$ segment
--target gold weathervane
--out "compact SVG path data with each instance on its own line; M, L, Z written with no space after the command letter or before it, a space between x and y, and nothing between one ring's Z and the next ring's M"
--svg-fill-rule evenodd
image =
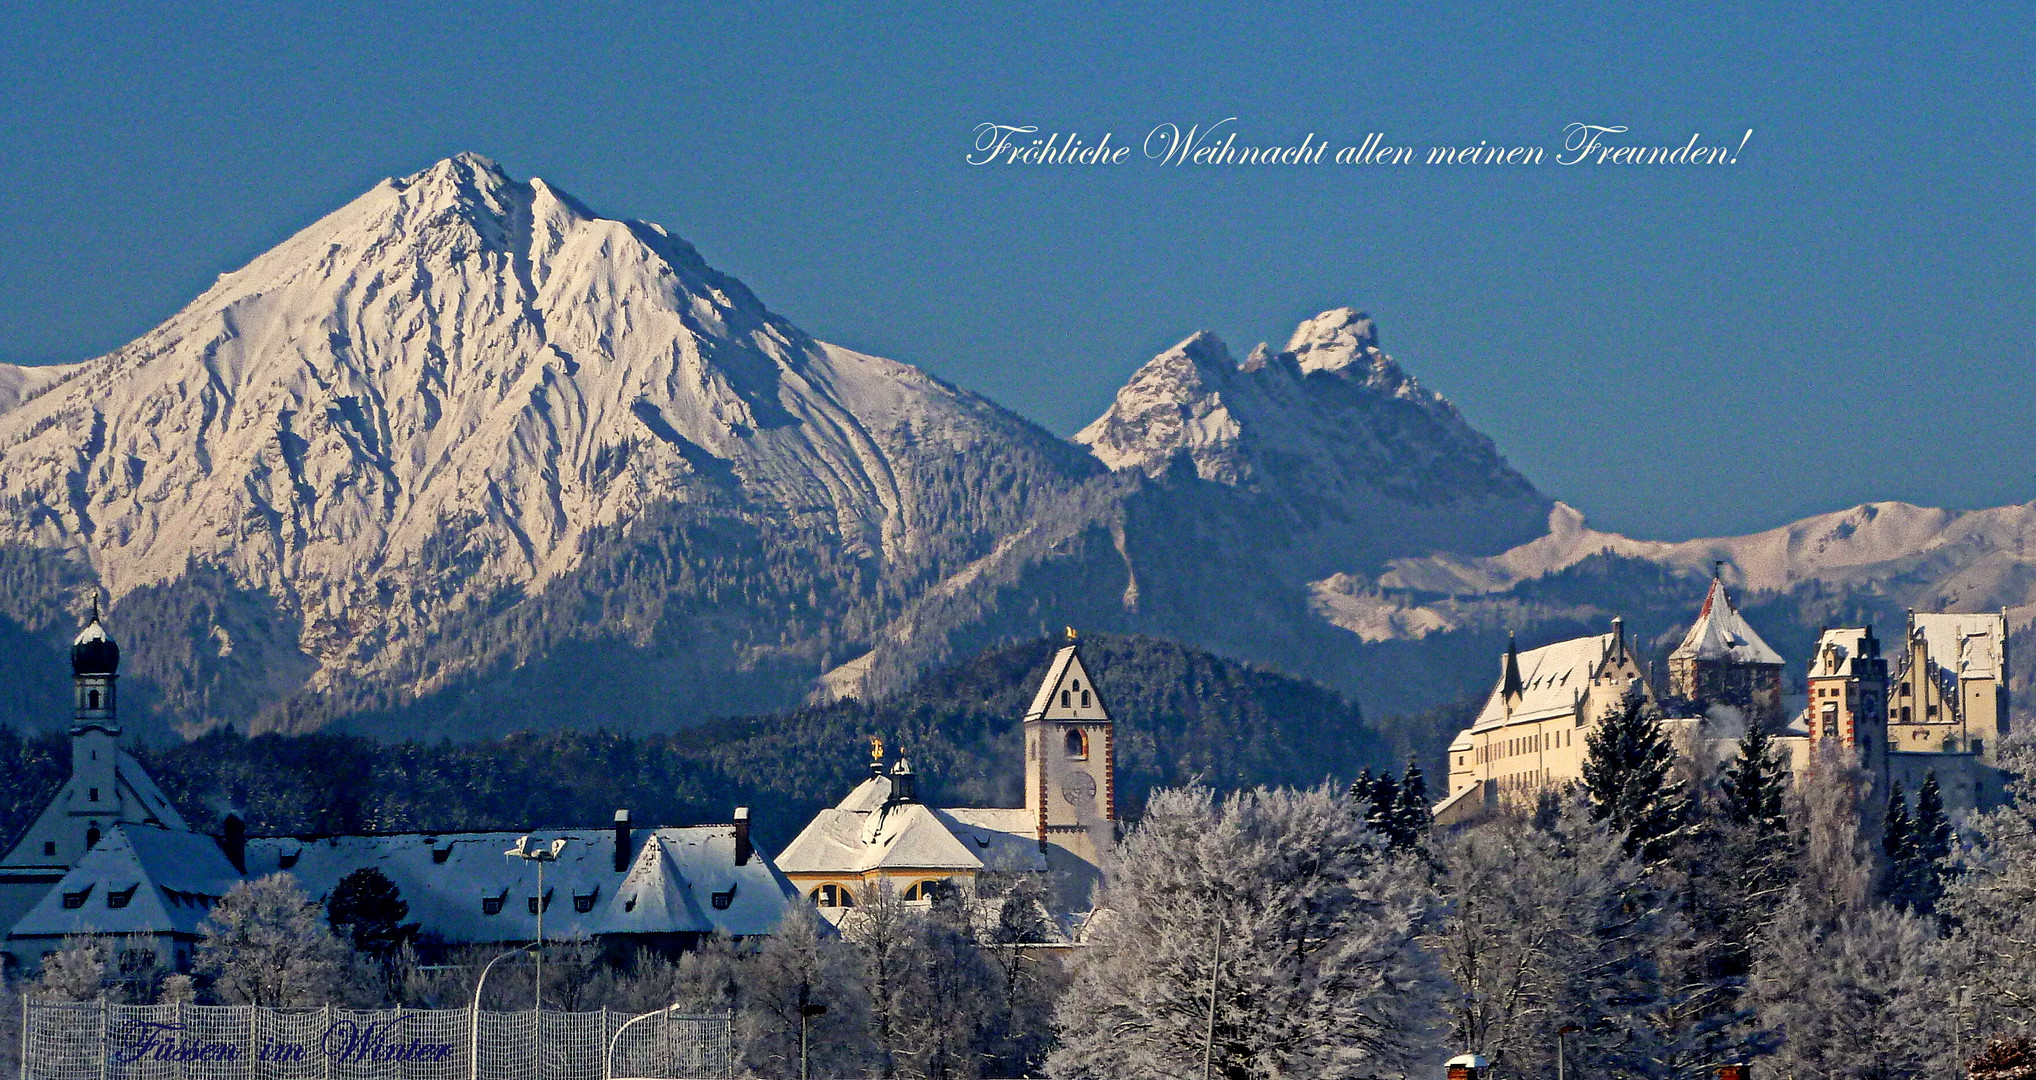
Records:
M880 737L874 736L870 736L871 754L871 758L873 762L880 763L884 760L884 754L883 743Z

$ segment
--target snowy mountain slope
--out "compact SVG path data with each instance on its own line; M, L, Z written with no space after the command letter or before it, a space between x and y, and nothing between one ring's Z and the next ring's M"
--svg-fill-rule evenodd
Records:
M322 665L313 687L335 672L375 672L429 636L446 611L530 593L577 564L591 531L624 527L657 504L674 501L765 515L789 528L824 531L847 556L912 567L969 535L1002 527L916 483L958 454L1011 453L1076 478L1091 470L1049 435L994 405L905 365L814 342L660 226L602 218L541 180L514 182L487 159L464 154L378 186L218 282L168 321L117 352L79 365L1 373L0 474L0 542L66 550L89 564L115 599L206 565L223 567L242 585L274 596L302 622L302 648Z

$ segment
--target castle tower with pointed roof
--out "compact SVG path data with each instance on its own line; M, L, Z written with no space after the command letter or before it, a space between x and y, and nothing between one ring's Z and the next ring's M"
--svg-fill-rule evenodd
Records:
M1668 661L1670 694L1696 703L1733 705L1743 710L1749 721L1778 726L1782 721L1782 656L1766 644L1733 605L1719 574L1715 574L1697 618Z

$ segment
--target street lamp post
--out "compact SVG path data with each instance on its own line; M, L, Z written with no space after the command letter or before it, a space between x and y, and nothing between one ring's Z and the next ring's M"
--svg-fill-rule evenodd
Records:
M827 1013L827 1005L810 1002L810 984L802 983L799 989L800 1043L800 1080L808 1080L809 1073L808 1062L808 1027L810 1019Z
M536 902L536 986L534 1011L541 1012L542 984L543 917L546 904L544 885L544 868L546 863L557 861L567 844L564 838L555 839L549 846L532 847L530 835L526 834L518 839L516 846L508 850L505 854L537 863L538 879Z
M470 1080L478 1080L478 1015L482 992L488 975L494 965L502 960L531 949L529 944L505 952L491 959L483 968L477 981L470 1010Z
M1566 1080L1566 1067L1565 1048L1566 1036L1581 1031L1581 1027L1573 1023L1565 1023L1557 1029L1558 1053L1558 1075L1557 1080Z
M604 1080L613 1080L613 1056L621 1034L631 1026L644 1020L676 1012L681 1007L677 1002L662 1009L638 1016L626 1022L618 1028L610 1040L604 1062Z

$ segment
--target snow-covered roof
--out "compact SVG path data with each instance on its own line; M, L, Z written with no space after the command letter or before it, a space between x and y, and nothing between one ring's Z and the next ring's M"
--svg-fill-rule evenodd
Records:
M242 879L211 836L141 824L118 823L12 928L11 937L61 938L74 933L177 934L196 936L213 903Z
M565 840L559 860L545 864L546 936L723 932L737 937L769 933L794 889L761 852L752 852L744 866L735 865L736 841L734 825L627 829L630 847L624 872L614 869L616 829L537 830L528 834L534 848ZM503 831L292 838L249 838L246 859L249 876L289 871L312 899L324 899L345 875L364 866L377 868L397 886L426 939L455 944L523 940L535 937L536 867L506 854L524 833ZM726 908L715 907L715 895L730 893ZM484 901L500 900L492 914Z
M1573 711L1610 656L1617 642L1610 633L1573 639L1517 653L1518 695L1509 702L1507 660L1503 659L1501 677L1473 725L1474 730L1515 723L1545 719Z
M506 853L523 833L499 832L248 838L244 876L236 870L210 835L124 823L114 827L14 929L15 936L61 936L72 933L196 933L211 903L240 881L283 871L293 876L308 897L322 903L346 874L370 866L393 882L426 941L453 945L527 940L535 937L536 868ZM614 868L614 829L539 831L529 834L537 847L565 839L559 859L545 866L547 937L710 933L746 936L770 933L797 892L760 851L736 866L733 824L629 830L631 850L623 871ZM66 909L63 897L84 893L83 906ZM105 896L128 896L119 908L108 907Z
M109 640L109 636L99 618L95 616L80 632L74 639L73 645L81 645L93 642L100 642Z
M907 798L897 798L894 778L881 774L864 781L835 807L823 809L776 859L785 874L861 874L872 870L958 872L981 871L985 866L1045 869L1044 858L1038 850L1037 822L1024 808L932 808Z
M1808 673L1809 678L1847 677L1855 674L1853 661L1862 657L1871 658L1879 653L1870 627L1827 628L1819 637L1814 647Z
M173 830L188 831L190 827L133 755L123 750L119 752L116 761L117 779L125 785L126 793L132 796L150 818Z
M1028 721L1043 719L1105 721L1109 718L1100 695L1079 656L1077 646L1071 643L1062 647L1055 656L1024 718Z
M1911 618L1912 633L1922 638L1926 644L1931 662L1945 675L1966 678L1998 678L2002 669L2007 633L2004 612L1983 613L1914 613Z
M1764 642L1732 605L1721 580L1714 577L1699 615L1680 645L1671 654L1672 659L1728 660L1735 663L1784 664L1783 658Z

